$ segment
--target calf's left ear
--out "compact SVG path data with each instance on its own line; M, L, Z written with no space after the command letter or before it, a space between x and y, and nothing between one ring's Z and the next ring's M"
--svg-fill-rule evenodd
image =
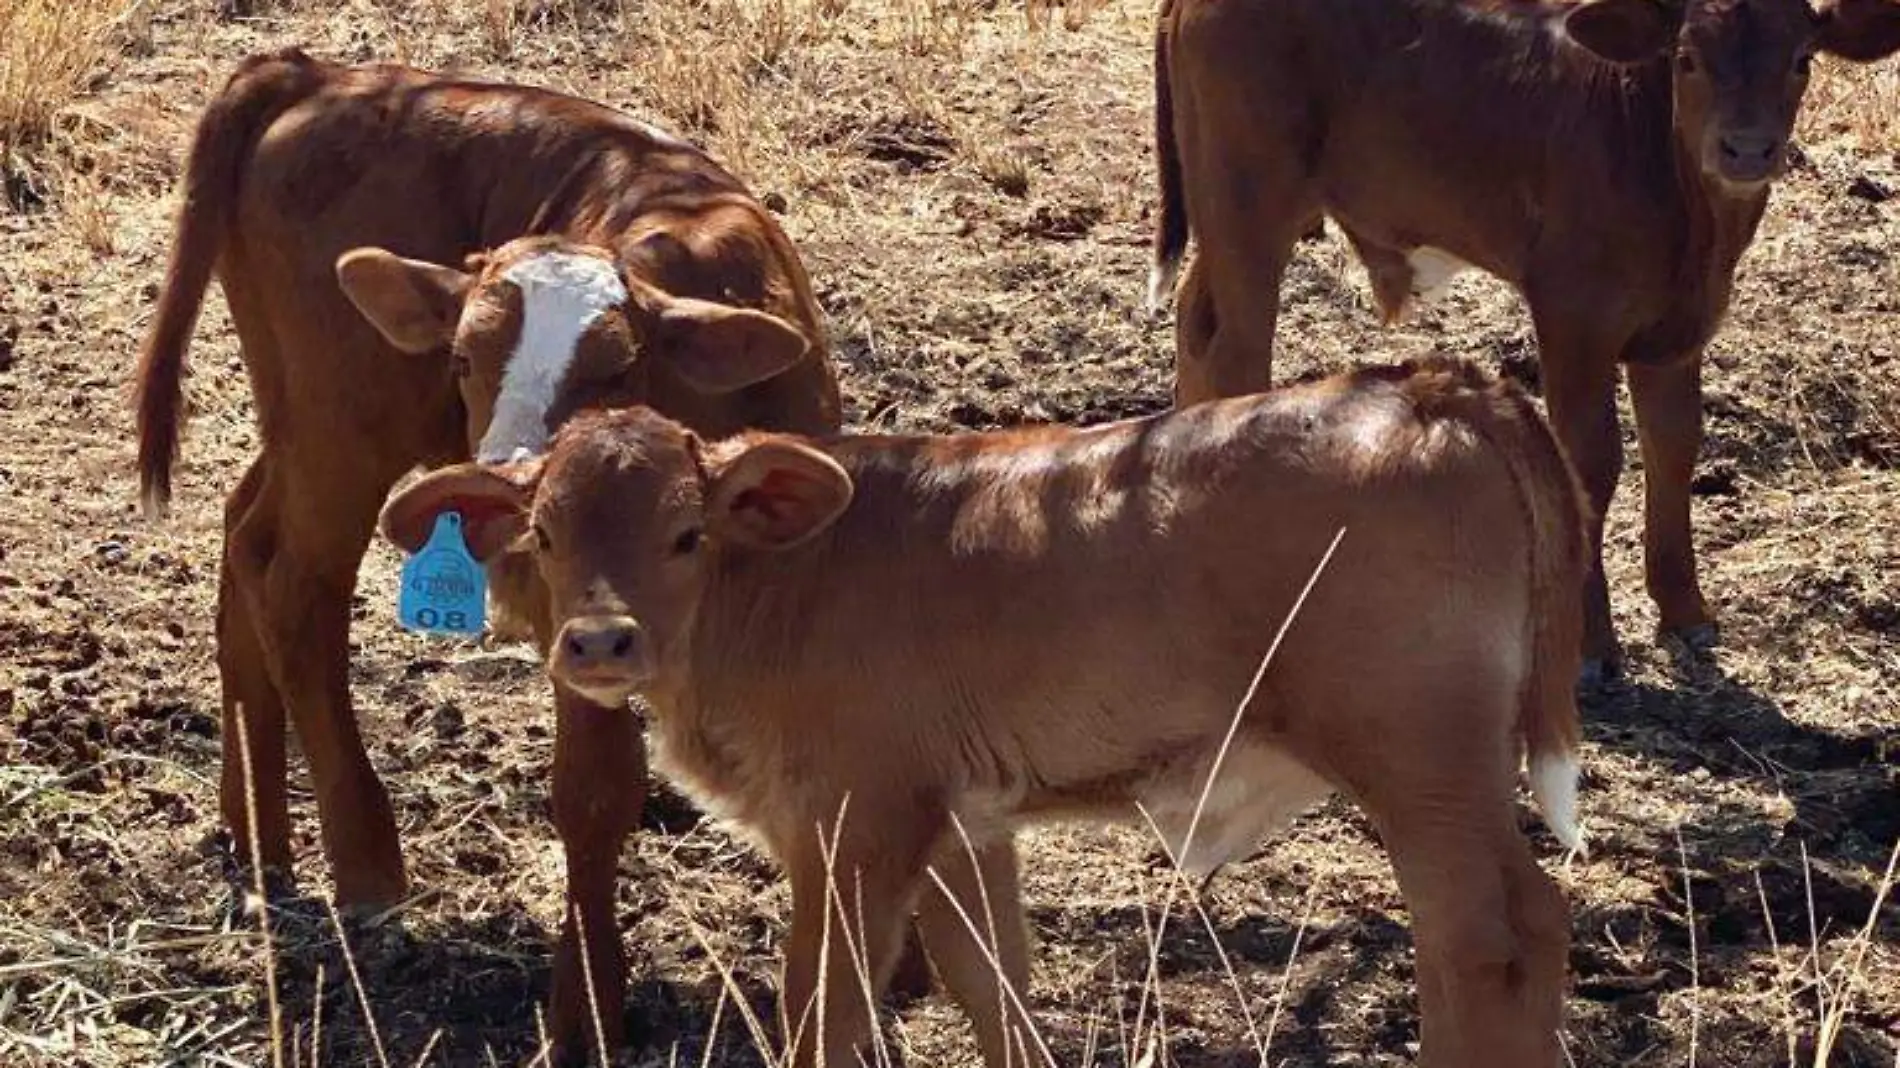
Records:
M1817 17L1816 49L1859 62L1872 62L1900 53L1900 0L1833 0L1822 5Z
M648 347L693 387L708 394L730 393L779 375L804 360L811 341L795 326L768 313L701 300L661 295L649 326Z
M789 440L768 438L716 467L710 488L708 513L710 529L720 538L749 548L775 550L790 548L826 529L842 514L852 499L854 488L850 477L835 460L811 447Z
M526 532L530 507L542 461L537 459L509 465L461 464L430 472L395 494L384 506L378 526L388 539L411 554L426 544L440 515L452 511L462 515L463 537L475 559L486 562Z

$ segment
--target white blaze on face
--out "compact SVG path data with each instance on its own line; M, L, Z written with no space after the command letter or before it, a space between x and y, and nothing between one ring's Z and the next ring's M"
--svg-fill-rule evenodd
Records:
M546 252L520 260L503 272L502 278L520 288L522 320L517 344L508 362L489 427L478 448L477 459L491 463L543 452L548 440L547 414L572 364L580 338L604 312L626 301L629 295L614 265L597 257L567 252Z

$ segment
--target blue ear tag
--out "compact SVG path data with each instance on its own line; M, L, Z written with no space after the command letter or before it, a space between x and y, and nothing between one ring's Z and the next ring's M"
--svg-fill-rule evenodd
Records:
M463 519L458 512L444 512L438 515L428 542L403 564L397 616L402 626L413 631L457 635L478 635L484 630L486 573L469 552L462 534Z

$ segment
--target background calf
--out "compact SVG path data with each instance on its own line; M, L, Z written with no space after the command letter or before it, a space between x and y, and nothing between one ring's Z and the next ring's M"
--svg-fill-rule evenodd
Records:
M1805 0L1595 0L1579 4L1409 0L1168 0L1156 29L1157 166L1161 184L1151 298L1164 300L1192 230L1201 246L1181 286L1175 395L1181 404L1260 389L1269 383L1280 288L1296 240L1327 215L1344 231L1367 268L1374 296L1389 319L1469 264L1508 282L1522 294L1534 323L1549 414L1592 503L1590 575L1585 588L1585 655L1592 680L1616 665L1618 652L1601 565L1601 523L1624 464L1615 404L1619 366L1627 369L1645 472L1644 549L1647 584L1663 630L1702 644L1714 636L1713 619L1698 582L1690 519L1690 483L1702 439L1701 356L1727 309L1737 267L1753 238L1786 151L1816 51L1869 61L1900 49L1900 5L1886 0L1840 0L1814 12Z

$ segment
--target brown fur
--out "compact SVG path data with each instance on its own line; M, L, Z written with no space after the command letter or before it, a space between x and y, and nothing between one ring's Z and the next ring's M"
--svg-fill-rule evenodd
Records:
M1696 635L1713 624L1697 579L1690 526L1689 485L1701 437L1699 358L1726 310L1737 264L1753 238L1806 85L1805 54L1818 49L1866 61L1900 48L1900 5L1873 0L1842 0L1815 15L1802 0L1597 0L1581 5L1443 0L1166 0L1157 27L1156 92L1160 194L1151 298L1164 299L1192 228L1202 243L1180 291L1176 393L1182 403L1258 390L1269 382L1280 282L1294 241L1323 214L1338 222L1365 263L1382 312L1398 316L1417 281L1407 254L1429 245L1510 282L1526 296L1537 331L1552 422L1592 501L1584 642L1592 664L1609 667L1618 655L1601 568L1601 521L1623 466L1613 400L1619 363L1627 366L1645 461L1647 582L1665 630ZM1578 39L1627 61L1620 67L1588 53Z
M370 244L431 264L428 277L452 280L466 263L468 292L479 295L508 260L553 245L614 260L635 296L583 341L583 359L627 363L626 374L565 383L560 414L607 403L647 402L708 433L727 434L751 425L822 433L839 425L838 395L818 307L791 243L739 182L699 151L589 102L529 88L458 80L392 66L341 67L290 51L248 59L205 112L190 153L174 249L137 378L141 482L148 505L161 509L172 487L186 346L210 279L222 281L255 397L262 448L229 500L217 626L226 747L222 805L240 843L254 803L262 864L288 873L291 858L285 779L285 716L294 723L310 764L337 898L348 904L394 903L407 887L388 795L365 755L347 689L349 598L379 507L392 484L413 466L465 458L482 433L508 350L470 340L399 352L338 287L338 257ZM567 699L560 703L554 790L556 822L568 854L570 909L555 964L553 1034L565 1048L587 1034L575 913L588 925L588 954L609 1038L619 1039L624 963L612 910L615 861L646 794L643 740L621 718ZM785 372L716 396L695 383L704 356L681 331L740 315L753 308L799 334L803 356ZM546 633L545 592L518 560L496 562L498 598ZM256 796L247 801L235 735L247 729L256 764ZM404 275L369 271L364 292ZM496 329L510 331L504 297L497 297ZM438 300L430 309L452 318L463 306Z
M707 806L746 827L789 871L794 899L783 1004L799 1064L843 1065L864 1033L865 1007L848 957L819 951L851 931L875 985L886 977L913 912L946 986L973 1017L989 1065L1003 1066L1006 1026L987 957L924 874L930 864L981 926L986 894L1003 974L1020 992L1029 975L1011 829L1030 818L1132 818L1142 802L1179 847L1182 828L1249 679L1338 527L1346 532L1244 717L1186 862L1205 871L1336 788L1364 807L1391 852L1417 931L1425 1065L1556 1065L1567 930L1566 907L1519 834L1511 793L1521 754L1563 770L1534 783L1553 825L1573 841L1578 597L1583 570L1581 501L1549 431L1519 391L1464 364L1432 360L1085 430L1050 428L970 436L802 438L758 432L711 445L645 408L580 418L564 429L544 465L442 471L405 491L391 509L463 507L534 543L563 630L549 668L559 684L606 704L637 690L650 702L661 764Z

